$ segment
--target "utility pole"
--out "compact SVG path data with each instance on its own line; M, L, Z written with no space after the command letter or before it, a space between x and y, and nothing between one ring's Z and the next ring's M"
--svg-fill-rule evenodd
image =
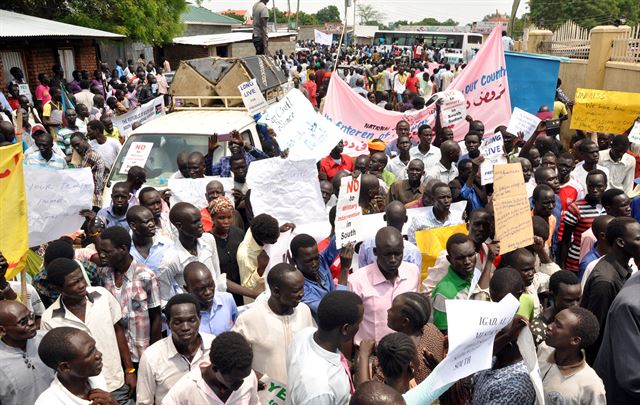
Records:
M275 0L273 0L273 15L274 27L274 31L277 32L277 16Z
M295 22L296 26L296 30L300 31L299 30L299 20L300 4L300 0L297 0L296 18Z
M353 0L353 25L352 30L353 28L352 37L352 42L351 40L352 46L355 46L355 35L356 17L356 0ZM346 19L346 14L345 16L345 21Z

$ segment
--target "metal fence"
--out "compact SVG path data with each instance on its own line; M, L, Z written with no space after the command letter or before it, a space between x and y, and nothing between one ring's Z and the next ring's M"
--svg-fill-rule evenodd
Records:
M540 51L547 54L557 56L567 57L575 59L588 59L590 48L590 31L577 25L572 21L567 21L554 32L551 40L542 42Z
M613 40L612 48L611 61L634 63L640 63L640 25L639 25L631 29L631 31L627 37Z

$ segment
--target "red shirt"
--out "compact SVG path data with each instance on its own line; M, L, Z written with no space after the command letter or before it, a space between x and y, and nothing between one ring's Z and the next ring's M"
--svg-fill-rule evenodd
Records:
M309 96L309 99L311 103L314 107L317 107L317 99L316 95L317 89L316 83L310 80L307 80L303 86L307 91Z
M337 172L344 170L351 172L353 172L354 166L352 158L346 155L342 154L341 157L341 161L338 165L331 156L327 156L321 160L320 165L320 171L326 174L330 182Z
M562 211L566 211L570 205L574 202L578 200L578 191L575 187L570 184L566 184L560 188L558 195L562 204Z
M201 209L201 220L203 227L204 232L210 232L213 228L213 223L212 218L207 208L206 207Z
M407 78L406 83L406 87L407 91L417 93L417 88L418 78L414 76L415 77L411 77Z

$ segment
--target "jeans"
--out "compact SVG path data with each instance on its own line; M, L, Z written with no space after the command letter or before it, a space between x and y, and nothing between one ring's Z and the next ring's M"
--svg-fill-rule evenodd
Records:
M136 402L135 401L134 399L129 398L129 386L125 384L123 386L116 390L111 392L111 396L117 401L119 405L132 405Z
M252 37L252 41L256 50L256 55L264 55L265 53L265 45L262 37Z

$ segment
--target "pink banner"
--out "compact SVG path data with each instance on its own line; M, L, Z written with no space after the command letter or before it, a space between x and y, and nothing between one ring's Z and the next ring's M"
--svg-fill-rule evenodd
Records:
M451 84L448 89L457 89L464 94L467 104L467 112L473 119L483 121L485 128L485 136L493 134L496 127L502 125L507 125L511 116L511 107L506 65L501 37L501 26L496 26L489 37L469 64ZM455 140L461 140L468 129L468 125L465 121L454 126Z
M344 143L344 153L353 156L357 156L368 153L367 142L372 139L378 138L388 143L396 139L395 125L402 120L406 120L410 124L412 134L417 134L417 127L434 119L430 116L435 112L434 107L411 113L403 113L386 110L370 102L356 93L342 80L336 76L330 82L327 94L327 98L323 112L324 116L332 122L345 134Z
M401 119L410 122L412 134L416 135L418 127L424 123L433 125L435 105L413 113L403 113L385 110L373 104L353 91L343 80L336 77L330 81L323 113L331 121L345 134L345 153L354 157L367 152L366 142L378 137L388 143L396 139L395 126ZM510 118L511 110L507 73L501 38L501 30L497 26L474 58L448 88L460 90L465 96L467 107L467 113L475 119L484 122L486 135L492 134L495 127L507 124ZM453 127L455 140L460 142L468 131L468 123L463 121Z

